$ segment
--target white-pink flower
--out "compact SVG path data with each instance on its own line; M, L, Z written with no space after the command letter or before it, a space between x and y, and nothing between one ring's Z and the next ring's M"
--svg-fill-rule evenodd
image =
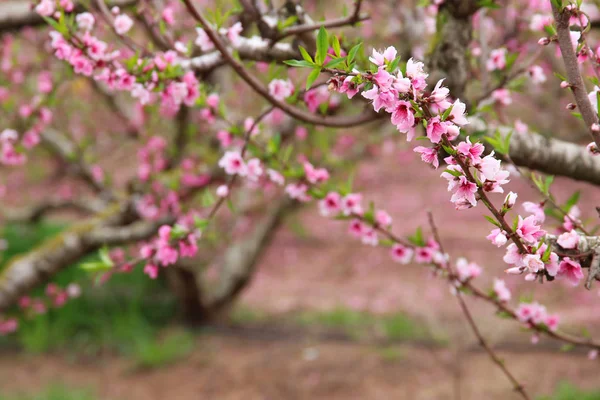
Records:
M499 301L504 302L508 302L511 298L511 294L510 290L506 287L506 284L504 280L496 278L494 278L494 282L493 287L495 293Z
M401 244L395 244L391 250L391 255L393 260L399 263L404 264L408 264L411 260L414 253L413 249L412 249Z
M327 217L336 215L340 213L342 209L342 199L340 194L336 192L329 192L319 203L319 208L321 215Z
M232 175L236 174L241 176L245 176L248 172L247 167L241 155L238 151L227 151L220 160L218 165L224 169L227 174Z
M294 91L294 87L290 80L277 79L273 79L268 86L270 95L276 99L282 101L286 98L292 95Z
M53 15L55 11L55 0L43 0L35 7L35 11L42 16L49 17Z
M477 264L473 262L469 262L464 258L459 258L456 262L456 268L458 276L459 281L464 282L470 279L478 277L481 273L481 268Z
M133 25L133 21L128 15L124 14L120 14L115 18L114 23L114 27L117 34L122 35L126 34L132 27Z
M77 27L82 30L87 31L88 31L92 30L95 22L95 18L94 17L91 13L87 12L84 12L77 15L76 18Z
M491 243L497 246L497 247L501 247L507 243L507 238L505 232L498 228L497 229L493 229L489 235L486 238L491 241Z
M557 238L557 242L562 248L567 249L573 249L577 248L579 241L579 237L578 233L574 230L571 230L571 231L563 233Z

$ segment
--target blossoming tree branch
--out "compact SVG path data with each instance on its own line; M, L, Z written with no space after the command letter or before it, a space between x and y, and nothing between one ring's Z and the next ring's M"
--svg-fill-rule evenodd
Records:
M577 193L562 205L552 195L553 175L600 185L600 101L600 55L593 35L600 13L593 4L563 0L514 1L436 0L400 6L356 0L337 17L316 21L303 3L289 0L278 8L271 2L240 0L223 8L207 1L117 1L35 0L30 4L14 0L0 4L1 65L0 92L2 123L0 163L6 178L24 169L36 158L57 164L61 179L76 183L77 193L70 189L23 209L2 208L5 221L32 222L65 208L81 215L82 220L26 255L11 260L0 274L0 330L6 335L49 307L59 307L79 292L76 281L64 289L49 283L44 297L30 296L30 291L88 254L100 254L97 260L82 265L102 281L140 267L150 280L168 273L189 319L203 322L232 301L251 279L257 259L284 215L302 204L316 202L325 224L347 224L349 234L365 245L379 247L400 265L415 263L429 268L451 288L468 323L481 344L523 399L530 395L481 334L467 304L472 297L488 302L490 310L539 335L587 348L592 359L600 348L600 340L568 334L560 329L560 317L536 301L517 302L505 282L521 278L533 285L567 282L576 290L590 289L600 277L600 241L589 218L596 210L579 210ZM392 216L347 180L348 166L368 156L368 146L406 140L426 168L436 169L458 214L477 207L486 209L489 246L504 248L505 270L495 270L446 252L432 214L422 220L430 235L402 231ZM573 138L557 139L539 134L504 110L516 97L536 90L566 99L561 116L573 127ZM381 38L371 47L357 40L356 29L377 36L368 20L392 12L400 23L395 41ZM109 126L82 126L79 116L68 113L76 95L98 102L87 113L103 115ZM120 143L131 154L130 173L109 167L105 142ZM513 180L524 180L537 190L536 198L524 199L510 189ZM217 282L204 283L202 266L217 261L222 264ZM342 146L344 129L365 125L351 146ZM491 288L481 287L477 278L484 273L495 277ZM242 219L251 219L251 228L239 229ZM513 25L497 26L505 18L517 20ZM1 191L11 190L7 178Z

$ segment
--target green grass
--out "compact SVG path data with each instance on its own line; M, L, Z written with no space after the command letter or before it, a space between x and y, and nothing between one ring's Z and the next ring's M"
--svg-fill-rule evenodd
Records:
M132 356L135 363L135 367L141 369L150 369L169 365L181 360L190 354L194 347L194 337L191 333L183 331L169 333L163 338L146 338L136 342Z
M600 389L598 390L587 391L581 390L569 383L565 382L559 384L555 392L552 396L546 397L540 397L539 400L600 400Z
M0 400L96 400L99 399L90 392L90 391L78 389L71 389L61 385L52 385L35 394L24 394L4 395L0 393Z
M425 338L430 338L431 336L427 328L417 321L402 313L397 313L386 315L376 315L368 312L356 311L343 307L339 307L331 311L315 312L311 311L300 314L296 320L303 325L319 326L328 328L341 330L354 337L360 337L372 333L376 333L390 340L401 340Z
M31 353L40 353L59 350L87 354L96 354L103 351L115 351L121 354L130 355L140 351L137 346L140 341L151 342L157 335L160 329L169 324L175 314L175 300L163 281L147 279L140 267L127 274L116 274L106 283L100 286L96 285L92 276L76 266L71 266L59 273L52 281L63 287L74 281L82 286L82 296L71 300L62 308L52 309L46 314L20 319L20 326L16 334L6 337L0 337L0 347L12 347L16 345ZM6 261L19 254L29 251L44 240L58 234L65 226L41 223L31 226L22 226L10 225L3 227L0 237L8 241L8 249L3 252L0 261L0 270L6 265ZM32 291L32 296L42 296L44 287ZM85 261L93 260L97 255L90 255ZM17 310L15 315L23 315Z

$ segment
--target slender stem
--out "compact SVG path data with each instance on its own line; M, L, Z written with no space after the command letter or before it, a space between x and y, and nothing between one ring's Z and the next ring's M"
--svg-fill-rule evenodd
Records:
M555 19L558 41L564 63L569 84L582 117L596 144L600 149L600 131L595 131L592 127L598 124L598 118L597 111L593 109L592 105L588 97L585 85L580 71L576 53L573 47L569 26L571 11L566 9L559 10L551 0L554 19Z
M457 290L456 295L458 301L461 309L471 329L477 338L480 345L488 354L491 359L499 368L509 380L516 391L526 400L530 400L531 399L524 388L508 369L503 361L495 352L485 339L478 327L466 303L460 290ZM434 237L439 246L442 254L446 254L436 225L434 221L432 213L428 212L429 221ZM450 263L447 263L451 278L455 274ZM451 284L454 280L450 278Z
M243 64L234 58L230 53L218 34L202 14L194 6L190 0L182 0L190 13L203 27L210 39L226 61L241 78L253 89L275 107L279 108L287 114L297 119L310 124L333 127L351 127L373 121L380 117L370 109L357 116L339 117L318 116L310 112L293 106L285 102L274 98L258 78L253 75L245 68Z

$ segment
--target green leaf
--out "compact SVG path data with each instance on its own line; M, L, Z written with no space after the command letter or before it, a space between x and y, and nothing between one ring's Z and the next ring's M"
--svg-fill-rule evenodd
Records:
M348 59L348 63L351 64L354 60L356 56L358 51L362 45L362 43L360 43L352 47L348 54L347 59Z
M400 60L401 60L401 56L397 56L388 66L388 70L391 74L392 73L398 68Z
M304 60L285 60L287 61L282 61L286 64L293 67L313 67L314 65L314 63Z
M491 217L486 215L484 217L486 220L499 228L503 229L500 223Z
M343 57L341 58L333 59L324 66L326 68L333 68L345 62L346 58L347 57Z
M426 242L425 242L423 234L422 229L421 227L418 227L414 235L408 237L409 241L416 245L421 247L425 246Z
M597 112L600 116L600 91L598 91L596 92L597 104Z
M315 80L319 77L321 70L320 68L317 68L313 69L307 78L306 86L305 89L307 90L311 87Z
M87 262L80 264L80 268L88 272L96 272L105 271L111 269L111 267L102 262Z
M580 196L580 191L576 191L567 201L563 207L564 211L568 213L571 209L572 207L578 203Z
M459 177L463 175L462 172L457 171L455 170L447 169L443 172L445 172L456 177Z
M312 58L305 48L301 46L298 47L303 58L303 59L311 63L311 65L314 65L314 62Z
M325 29L322 25L317 35L317 48L315 58L315 63L322 66L327 55L328 47L328 36Z
M100 249L99 254L100 259L104 265L108 268L111 268L115 265L109 255L109 250L107 246L105 246Z
M332 38L332 46L334 50L336 56L339 57L341 56L341 48L338 37L335 35L333 35Z

